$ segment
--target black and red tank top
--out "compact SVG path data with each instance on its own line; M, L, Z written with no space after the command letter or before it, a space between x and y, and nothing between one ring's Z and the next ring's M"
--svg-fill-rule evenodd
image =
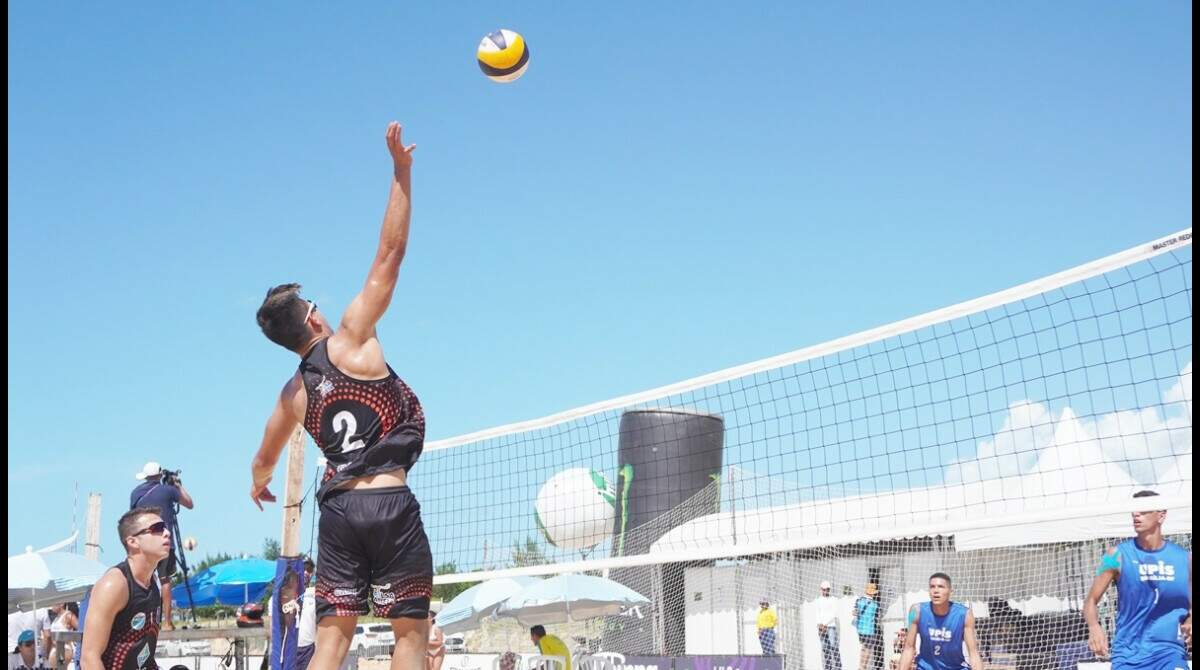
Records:
M424 414L417 397L388 365L388 377L377 380L359 380L344 374L329 361L326 339L320 341L301 359L300 369L307 394L307 403L304 426L328 461L318 499L322 500L334 488L351 479L403 469L407 471L416 463L423 449L425 426Z
M149 588L144 588L134 579L127 561L114 566L121 571L128 585L128 603L115 615L107 645L101 656L104 669L109 670L155 670L157 666L154 658L161 619L161 597L157 573L151 573Z

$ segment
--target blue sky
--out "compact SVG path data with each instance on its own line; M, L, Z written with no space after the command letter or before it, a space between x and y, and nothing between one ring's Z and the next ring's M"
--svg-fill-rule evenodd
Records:
M431 439L547 414L817 343L1039 277L1192 225L1191 6L1187 3L929 4L902 8L777 3L578 7L546 2L497 9L480 3L386 3L347 8L287 3L82 6L21 2L9 6L9 553L61 539L70 532L72 483L104 495L104 561L119 561L112 529L144 460L181 468L198 507L180 521L204 551L256 552L280 527L279 509L260 514L247 499L248 467L273 398L297 361L259 334L252 315L269 285L298 280L326 313L339 313L360 287L376 243L390 172L382 131L395 118L415 144L413 235L395 301L379 329L389 360L424 401ZM472 62L479 37L500 26L523 32L533 53L528 75L511 86L490 83Z

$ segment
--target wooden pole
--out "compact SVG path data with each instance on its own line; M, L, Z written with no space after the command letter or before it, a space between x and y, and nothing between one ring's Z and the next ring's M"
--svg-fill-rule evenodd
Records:
M281 546L281 557L295 557L299 556L301 510L299 504L303 495L304 463L304 431L298 423L287 447L287 475L285 489Z
M86 520L86 541L84 554L87 559L98 560L100 547L99 543L100 529L101 497L100 493L90 493L88 500L88 510Z

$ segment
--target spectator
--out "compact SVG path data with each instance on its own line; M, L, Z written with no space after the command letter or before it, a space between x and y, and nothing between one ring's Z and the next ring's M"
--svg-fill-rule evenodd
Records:
M902 659L906 636L906 629L899 629L893 639L892 652L893 656L889 662L889 667L893 670L900 670L899 665ZM913 664L911 662L906 670L912 670Z
M38 670L46 667L37 654L34 630L27 629L19 633L17 643L9 658L8 670Z
M765 597L760 602L760 611L757 616L756 624L761 648L764 655L775 656L776 633L775 629L778 621L778 617Z
M568 648L564 642L556 636L547 634L544 626L538 625L530 628L531 639L539 650L540 654L548 656L556 656L564 659L564 670L571 670L571 656Z
M861 646L860 663L859 670L867 670L869 666L874 670L882 670L884 661L883 652L882 636L879 629L879 601L880 597L878 585L874 583L867 583L865 590L865 594L856 601L854 611L854 622Z
M79 615L78 603L71 602L61 605L61 612L50 626L50 632L71 632L79 630L78 613ZM64 644L64 656L61 660L64 665L73 666L78 657L76 652L78 644L73 642ZM57 646L52 638L48 647L49 651L47 655L49 667L58 667Z
M52 620L51 613L49 607L27 612L16 612L9 615L8 620L8 648L13 649L17 648L19 635L26 630L34 630L35 638L35 650L39 658L45 658L46 652L45 643Z
M816 617L822 652L823 670L842 670L840 651L839 620L838 611L839 601L831 596L832 585L827 581L823 581L820 585L821 594L816 603Z
M517 670L517 668L519 657L515 652L509 651L505 651L500 657L498 662L499 670Z
M436 623L436 615L431 611L429 615L430 624L430 628L426 666L428 670L440 670L445 660L445 635Z

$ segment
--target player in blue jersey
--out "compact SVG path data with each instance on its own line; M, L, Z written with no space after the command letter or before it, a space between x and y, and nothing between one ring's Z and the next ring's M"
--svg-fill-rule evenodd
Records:
M917 670L957 670L964 667L973 670L983 670L982 658L979 653L975 629L975 616L967 605L950 601L952 590L951 578L947 574L939 572L932 575L928 581L930 601L913 606L908 613L908 628L899 667L903 669L911 668L915 654ZM918 654L917 644L918 638L920 642ZM964 656L964 643L967 651Z
M1191 552L1165 539L1162 529L1167 511L1133 512L1132 518L1136 537L1122 542L1105 553L1082 610L1089 629L1089 647L1096 656L1103 658L1111 656L1107 636L1099 621L1098 604L1111 584L1116 583L1118 592L1116 630L1111 649L1112 670L1188 670L1187 649L1191 643ZM1140 491L1133 498L1152 497L1158 495L1152 491Z

